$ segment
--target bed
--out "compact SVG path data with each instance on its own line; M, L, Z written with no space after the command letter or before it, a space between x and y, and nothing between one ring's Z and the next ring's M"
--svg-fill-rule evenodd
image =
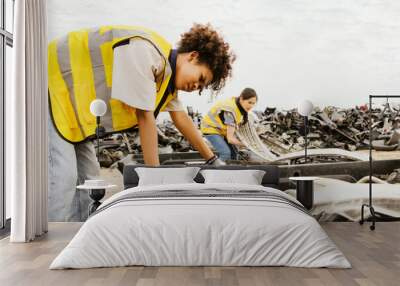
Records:
M220 166L217 170L238 170L240 176L251 170L265 171L259 185L251 184L204 182L204 173L197 172L193 183L139 185L138 166L128 166L124 170L124 178L125 190L110 197L99 208L84 224L72 240L50 265L50 269L109 267L136 265L153 266L276 266L350 268L350 264L343 254L330 239L318 223L298 201L278 189L279 185L279 169L275 166ZM209 166L201 166L201 172L216 168ZM175 169L179 166L167 166Z

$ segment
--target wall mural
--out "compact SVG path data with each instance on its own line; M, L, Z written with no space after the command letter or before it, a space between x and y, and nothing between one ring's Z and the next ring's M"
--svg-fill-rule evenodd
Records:
M400 106L398 98L378 99L369 107L368 94L396 93L400 88L394 79L399 67L392 64L397 58L398 37L392 37L400 29L395 13L400 11L400 5L394 1L387 7L375 7L372 3L361 8L345 1L323 4L304 0L291 3L244 2L218 3L203 0L194 13L188 3L146 1L139 10L131 0L116 6L107 1L74 1L66 8L56 1L49 1L49 184L49 221L84 221L108 198L124 189L123 172L127 165L144 164L150 166L182 164L203 164L216 167L277 165L280 170L280 181L276 187L298 200L320 221L357 221L361 218L360 208L363 203L368 203L369 163L368 151L371 144L373 152L374 203L377 207L376 220L396 220L400 215ZM383 9L387 16L374 23Z

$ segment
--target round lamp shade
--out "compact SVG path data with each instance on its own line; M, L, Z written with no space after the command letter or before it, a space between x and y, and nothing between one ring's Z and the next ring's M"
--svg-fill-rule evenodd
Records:
M106 113L107 109L107 105L106 104L103 100L99 99L96 99L92 101L90 105L90 112L95 116L102 116Z
M312 113L314 105L308 100L303 100L305 101L300 102L298 106L298 113L303 116L308 116Z

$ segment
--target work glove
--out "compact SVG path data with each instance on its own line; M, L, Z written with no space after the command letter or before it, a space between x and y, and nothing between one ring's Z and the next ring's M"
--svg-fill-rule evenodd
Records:
M216 167L221 166L227 165L226 164L226 163L220 159L215 155L211 158L209 159L204 163L207 165L218 166Z

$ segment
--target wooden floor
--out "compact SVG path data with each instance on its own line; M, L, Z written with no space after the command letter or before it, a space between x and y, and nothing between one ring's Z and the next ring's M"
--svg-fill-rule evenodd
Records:
M82 225L78 223L51 223L49 233L42 238L28 244L10 244L7 237L0 241L0 286L35 285L69 286L82 285L165 285L169 286L190 285L225 285L229 286L240 285L258 286L265 285L350 285L400 285L400 223L378 223L375 231L370 231L368 225L361 226L356 223L325 223L323 227L349 260L354 268L348 270L336 269L312 269L281 267L132 267L77 270L48 270L49 264L62 249Z

